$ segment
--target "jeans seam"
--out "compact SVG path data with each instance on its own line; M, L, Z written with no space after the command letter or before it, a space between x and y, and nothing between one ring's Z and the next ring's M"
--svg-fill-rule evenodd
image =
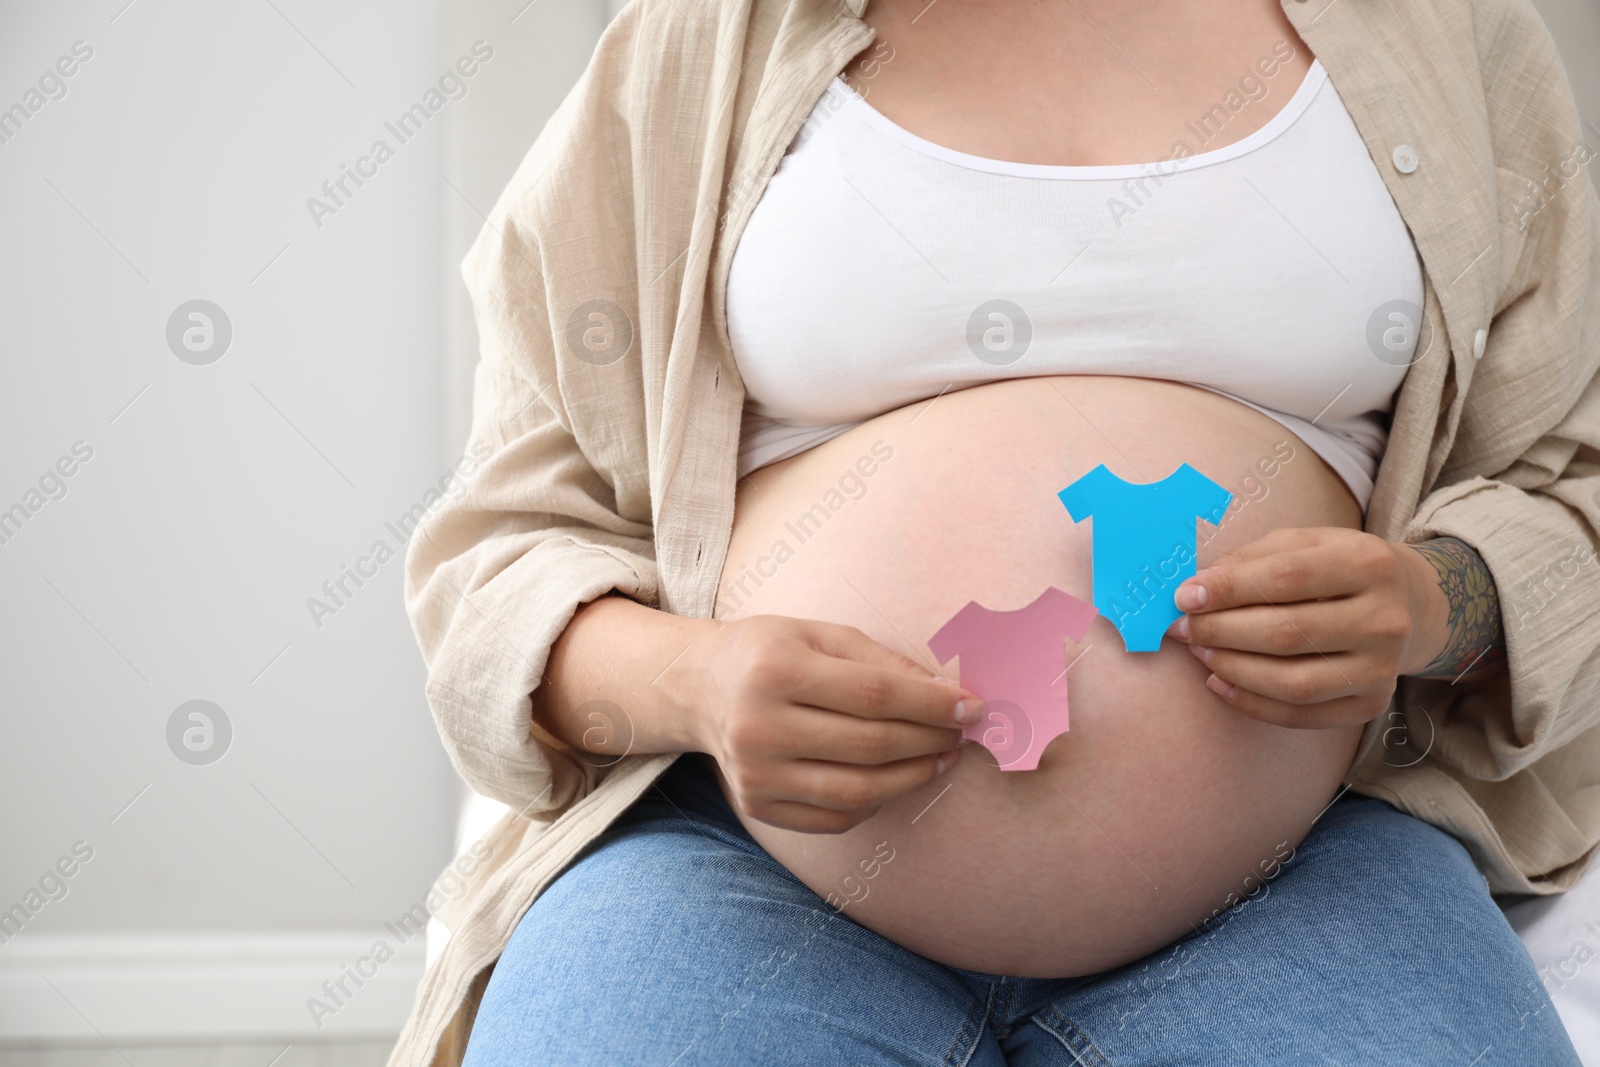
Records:
M1011 1021L1010 1014L1015 997L1015 986L1008 980L1003 979L1001 984L1005 994L1005 999L995 1016L998 1020L998 1026L1003 1027L1009 1030Z
M991 984L988 996L982 1004L975 998L971 999L969 1008L961 1027L944 1059L945 1067L964 1067L970 1061L983 1027L983 1020L987 1018L994 999L994 990ZM969 1044L968 1039L969 1032L973 1033Z
M1034 1018L1036 1023L1056 1036L1073 1056L1076 1062L1084 1067L1111 1067L1110 1062L1078 1026L1052 1006L1038 1013Z

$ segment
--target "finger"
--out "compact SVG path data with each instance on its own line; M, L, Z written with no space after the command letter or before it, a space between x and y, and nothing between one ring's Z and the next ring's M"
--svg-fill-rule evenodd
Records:
M798 702L866 719L897 719L938 727L965 726L957 716L957 702L972 700L969 717L974 722L982 713L980 700L963 689L910 671L895 663L885 663L879 649L892 655L898 655L863 637L860 641L841 641L831 646L846 657L820 650L813 657L803 657L798 676L786 690L786 695Z
M1363 578L1354 569L1340 565L1341 552L1331 546L1321 545L1276 553L1234 564L1206 567L1180 585L1175 594L1175 603L1180 610L1193 613L1219 610L1254 604L1283 604L1351 594L1363 587Z
M852 765L875 766L949 751L958 747L962 739L962 731L951 726L939 727L893 719L868 719L815 707L800 706L793 709L781 736L769 753L776 758L794 760L815 760Z
M1288 705L1305 706L1360 694L1368 688L1360 672L1360 659L1347 653L1285 657L1198 646L1190 646L1193 652L1221 681Z
M803 760L784 765L776 782L766 791L766 799L802 803L829 810L851 812L877 808L901 796L926 786L938 776L941 759L932 755L869 768L817 761ZM959 750L951 759L959 758Z
M1208 566L1229 565L1245 562L1275 554L1325 544L1344 536L1361 532L1340 527L1282 527L1270 531L1255 540L1234 548L1216 557Z
M1349 651L1357 646L1361 610L1359 597L1332 600L1307 601L1282 605L1253 605L1183 616L1179 623L1187 622L1187 637L1178 623L1172 636L1189 644L1282 656Z
M1241 688L1233 687L1231 699L1218 690L1228 685L1212 674L1206 684L1232 707L1246 716L1269 724L1292 729L1327 729L1366 724L1383 710L1376 702L1359 696L1345 697L1323 703L1303 706L1284 703Z
M918 679L938 680L941 676L927 664L902 654L873 639L856 627L817 620L803 620L814 648L831 656L884 667Z

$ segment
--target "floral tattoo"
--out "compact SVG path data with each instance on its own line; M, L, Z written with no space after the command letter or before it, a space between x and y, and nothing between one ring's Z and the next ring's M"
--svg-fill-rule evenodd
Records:
M1479 554L1469 545L1455 537L1442 537L1410 546L1423 555L1438 573L1440 585L1449 602L1448 635L1445 647L1433 661L1416 673L1415 677L1460 679L1468 674L1483 675L1499 669L1505 662L1503 623L1498 592L1492 575Z

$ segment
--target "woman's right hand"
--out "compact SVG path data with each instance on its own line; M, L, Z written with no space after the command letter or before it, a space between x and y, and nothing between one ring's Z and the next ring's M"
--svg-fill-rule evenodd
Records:
M717 759L742 814L781 828L810 833L842 833L874 815L884 803L921 788L952 766L959 755L962 728L983 714L977 697L850 626L774 615L759 615L720 624L697 639L668 673L698 749Z

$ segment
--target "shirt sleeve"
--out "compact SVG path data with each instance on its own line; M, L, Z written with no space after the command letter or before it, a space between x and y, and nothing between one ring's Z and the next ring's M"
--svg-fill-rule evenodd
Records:
M1065 608L1063 622L1067 634L1073 641L1081 641L1094 621L1100 614L1093 604L1067 594L1062 594L1068 597L1070 604Z
M1444 535L1458 538L1477 550L1495 581L1505 632L1506 675L1478 682L1401 678L1397 709L1426 756L1397 768L1381 743L1387 720L1376 720L1357 766L1358 785L1398 799L1416 814L1451 813L1441 823L1467 842L1495 892L1547 894L1571 888L1588 863L1600 832L1600 622L1600 564L1600 262L1600 200L1587 174L1579 174L1527 216L1504 215L1497 252L1503 265L1487 342L1460 404L1459 424L1440 477L1425 495L1399 538L1409 544ZM1500 174L1534 173L1545 161L1568 158L1585 135L1553 42L1531 5L1516 5L1494 26L1494 63L1484 67L1485 93Z
M1081 522L1090 517L1099 503L1108 479L1112 477L1108 468L1100 464L1057 494L1075 522Z
M1213 525L1220 525L1224 512L1233 499L1233 494L1185 462L1179 469L1179 487L1184 496L1185 506L1189 513L1200 518Z
M1526 289L1494 319L1457 435L1456 448L1466 455L1501 456L1496 469L1437 487L1424 498L1402 536L1409 543L1450 535L1477 550L1495 581L1505 634L1509 679L1475 684L1403 678L1400 692L1414 708L1425 708L1438 734L1430 756L1488 782L1535 769L1539 790L1563 791L1578 781L1558 750L1586 734L1590 756L1600 750L1600 563L1600 281L1600 201L1587 183L1581 196L1562 197L1548 204L1532 239L1544 243L1525 278ZM1529 380L1569 383L1550 397L1538 420L1509 420L1503 416L1501 393ZM1512 347L1534 333L1567 341L1559 363L1533 370L1534 357ZM1581 776L1586 789L1600 788L1600 773L1585 770ZM1559 215L1587 215L1588 225L1572 225Z
M1075 641L1081 641L1090 626L1099 613L1095 606L1050 585L1042 595L1042 605L1048 625L1053 632L1061 633Z
M976 601L970 601L926 641L939 663L945 664L958 654L963 646L971 646L975 629L984 610Z
M608 443L576 438L561 383L595 369L564 348L566 316L546 309L548 267L540 246L562 209L588 217L628 217L632 206L617 202L628 187L626 152L593 153L583 142L609 106L592 66L543 130L461 264L479 335L480 359L475 371L471 433L475 451L488 457L457 494L424 519L406 551L406 607L428 669L425 693L453 766L474 789L530 815L563 809L593 790L621 760L596 767L532 723L532 694L540 686L551 648L580 605L614 590L651 606L660 598L649 511L619 507L606 459ZM597 269L616 277L635 246L621 238L598 244L592 254ZM548 172L561 171L560 204L553 203Z

